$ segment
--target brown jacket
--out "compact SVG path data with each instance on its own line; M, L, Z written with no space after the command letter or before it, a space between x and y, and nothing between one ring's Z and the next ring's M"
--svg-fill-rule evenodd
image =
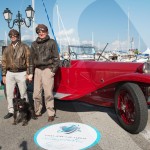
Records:
M27 74L33 74L33 65L29 62L31 62L30 59L30 51L29 47L25 44L21 42L18 42L15 48L15 50L12 45L13 44L11 44L5 48L2 56L2 76L5 76L7 72L7 70L13 70L11 71L19 70L17 71L22 70L26 70L27 72Z
M56 72L59 66L60 62L58 50L57 45L57 43L47 35L48 36L44 39L37 38L36 41L33 42L31 46L32 58L33 63L35 68L45 69L46 68L51 68L52 72Z

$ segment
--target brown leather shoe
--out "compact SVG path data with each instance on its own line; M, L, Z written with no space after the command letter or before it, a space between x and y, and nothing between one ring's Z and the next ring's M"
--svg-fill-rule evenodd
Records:
M54 116L49 116L48 118L48 122L50 122L54 121Z

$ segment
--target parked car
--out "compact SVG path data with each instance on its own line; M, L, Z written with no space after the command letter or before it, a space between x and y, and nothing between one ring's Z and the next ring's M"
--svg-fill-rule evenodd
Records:
M60 100L68 100L66 101L76 100L85 102L96 105L108 107L114 107L116 114L121 125L125 130L133 134L136 134L142 131L146 126L148 118L148 105L150 105L150 63L146 62L147 63L121 62L104 62L89 60L62 60L65 61L62 65L58 70L55 76L54 93L55 91L54 97ZM32 99L33 86L30 82L28 85L28 92L30 96L30 99ZM69 65L64 65L66 63Z
M56 74L55 79L55 87L54 85L55 98L62 100L77 100L82 101L96 105L104 106L109 107L114 107L119 121L122 127L129 132L135 134L141 132L145 127L147 123L148 117L148 109L147 105L150 105L150 63L142 63L110 62L87 61L83 60L71 60L68 67L61 67Z

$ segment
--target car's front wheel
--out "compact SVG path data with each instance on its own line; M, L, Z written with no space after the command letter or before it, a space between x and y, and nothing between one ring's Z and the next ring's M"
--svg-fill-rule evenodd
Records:
M118 119L122 127L127 131L133 134L136 134L142 131L146 126L148 118L148 111L146 101L144 95L142 91L138 85L133 83L125 83L117 88L115 94L115 108Z

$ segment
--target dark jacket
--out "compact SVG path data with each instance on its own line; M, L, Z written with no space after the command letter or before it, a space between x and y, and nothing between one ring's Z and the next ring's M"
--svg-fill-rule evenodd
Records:
M59 66L60 61L59 56L58 50L57 43L47 35L45 39L43 39L37 38L36 41L33 42L31 46L31 50L33 63L35 68L45 69L46 68L51 68L53 73L55 73Z
M29 62L30 56L30 51L29 47L25 44L21 42L18 42L15 48L15 50L12 45L13 44L11 44L4 49L2 57L2 76L5 76L7 72L7 70L15 71L17 72L18 70L18 72L22 70L23 71L27 71L27 74L33 74L33 67L32 63ZM30 63L30 67L29 65Z

